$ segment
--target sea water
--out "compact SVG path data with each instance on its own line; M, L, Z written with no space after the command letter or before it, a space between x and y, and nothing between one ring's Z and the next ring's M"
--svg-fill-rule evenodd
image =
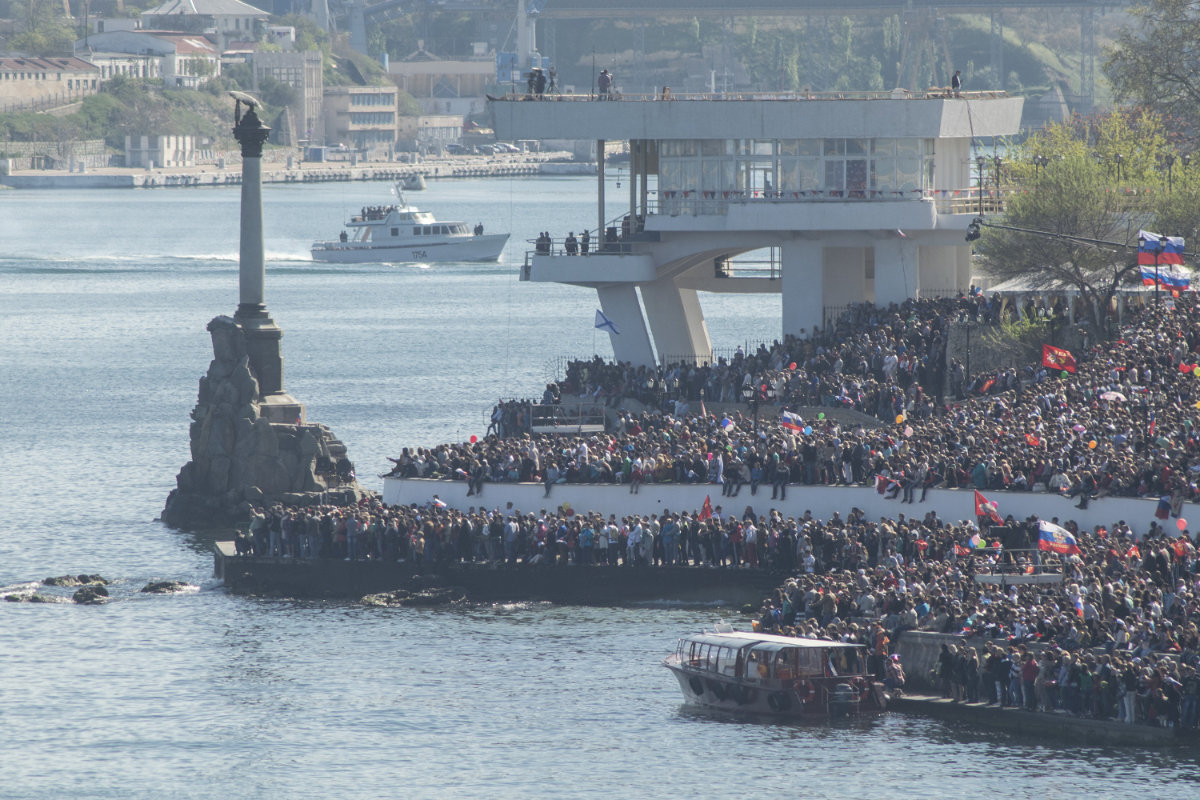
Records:
M858 725L762 724L686 712L673 677L659 664L678 638L733 612L712 607L572 608L525 603L449 610L364 608L348 602L299 602L230 596L211 580L213 534L172 531L155 520L188 454L187 419L212 353L205 324L237 308L238 189L234 188L0 192L0 587L26 589L47 576L97 572L114 581L107 606L0 603L0 798L255 798L866 797L1195 797L1199 790L1194 752L1083 748L1072 742L1029 741L896 714ZM490 405L500 398L538 396L559 356L612 355L607 338L592 327L597 298L591 290L517 280L528 242L544 229L557 238L597 225L594 178L434 181L408 200L444 218L513 234L499 265L325 265L308 259L311 241L336 237L349 214L391 201L387 183L265 186L267 305L282 329L286 388L346 443L365 485L375 488L399 448L483 435ZM778 336L779 296L704 296L702 300L714 345L728 347ZM194 588L178 595L146 595L137 590L155 579L182 580ZM606 220L620 215L623 193L610 185Z

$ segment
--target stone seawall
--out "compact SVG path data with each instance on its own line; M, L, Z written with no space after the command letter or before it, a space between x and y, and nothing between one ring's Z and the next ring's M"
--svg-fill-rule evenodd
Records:
M308 598L358 599L366 595L403 589L415 584L462 587L471 601L486 602L515 601L545 601L571 605L694 604L731 608L757 603L785 580L786 576L749 569L519 565L515 566L460 565L441 570L419 569L411 562L348 561L333 559L306 560L237 556L232 542L217 542L214 553L214 574L233 593Z

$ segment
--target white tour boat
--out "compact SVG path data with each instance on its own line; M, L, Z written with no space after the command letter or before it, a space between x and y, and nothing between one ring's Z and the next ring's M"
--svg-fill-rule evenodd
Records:
M866 669L867 649L862 645L731 630L724 632L707 632L680 639L676 651L662 662L675 675L687 704L724 711L780 717L829 718L874 715L887 709L883 685L872 680Z
M407 204L401 192L397 189L398 202L392 205L367 207L349 220L339 239L314 243L311 251L313 260L344 263L401 262L478 262L497 261L510 234L483 234L482 224L473 227L462 221L438 221L433 214Z

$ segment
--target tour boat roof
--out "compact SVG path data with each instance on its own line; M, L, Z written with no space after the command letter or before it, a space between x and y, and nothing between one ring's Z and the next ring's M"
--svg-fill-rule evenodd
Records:
M776 650L785 647L824 649L830 648L839 649L860 649L863 645L815 639L794 637L744 631L733 631L731 632L706 632L685 637L689 641L717 645L744 647L759 644L774 645Z

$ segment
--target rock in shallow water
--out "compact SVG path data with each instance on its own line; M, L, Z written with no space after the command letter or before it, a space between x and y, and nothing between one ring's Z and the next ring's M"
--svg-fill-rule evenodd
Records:
M54 603L60 601L54 597L33 592L31 593L13 593L4 595L3 599L8 602L48 603Z
M71 598L76 604L93 604L97 605L107 603L108 592L104 585L100 584L89 584L78 589Z
M139 591L143 593L155 593L159 594L174 593L185 591L191 587L187 583L180 581L159 581L149 583Z
M391 592L368 595L359 600L362 605L384 607L427 607L458 604L468 601L465 589L458 587L437 587L417 591L397 590Z

